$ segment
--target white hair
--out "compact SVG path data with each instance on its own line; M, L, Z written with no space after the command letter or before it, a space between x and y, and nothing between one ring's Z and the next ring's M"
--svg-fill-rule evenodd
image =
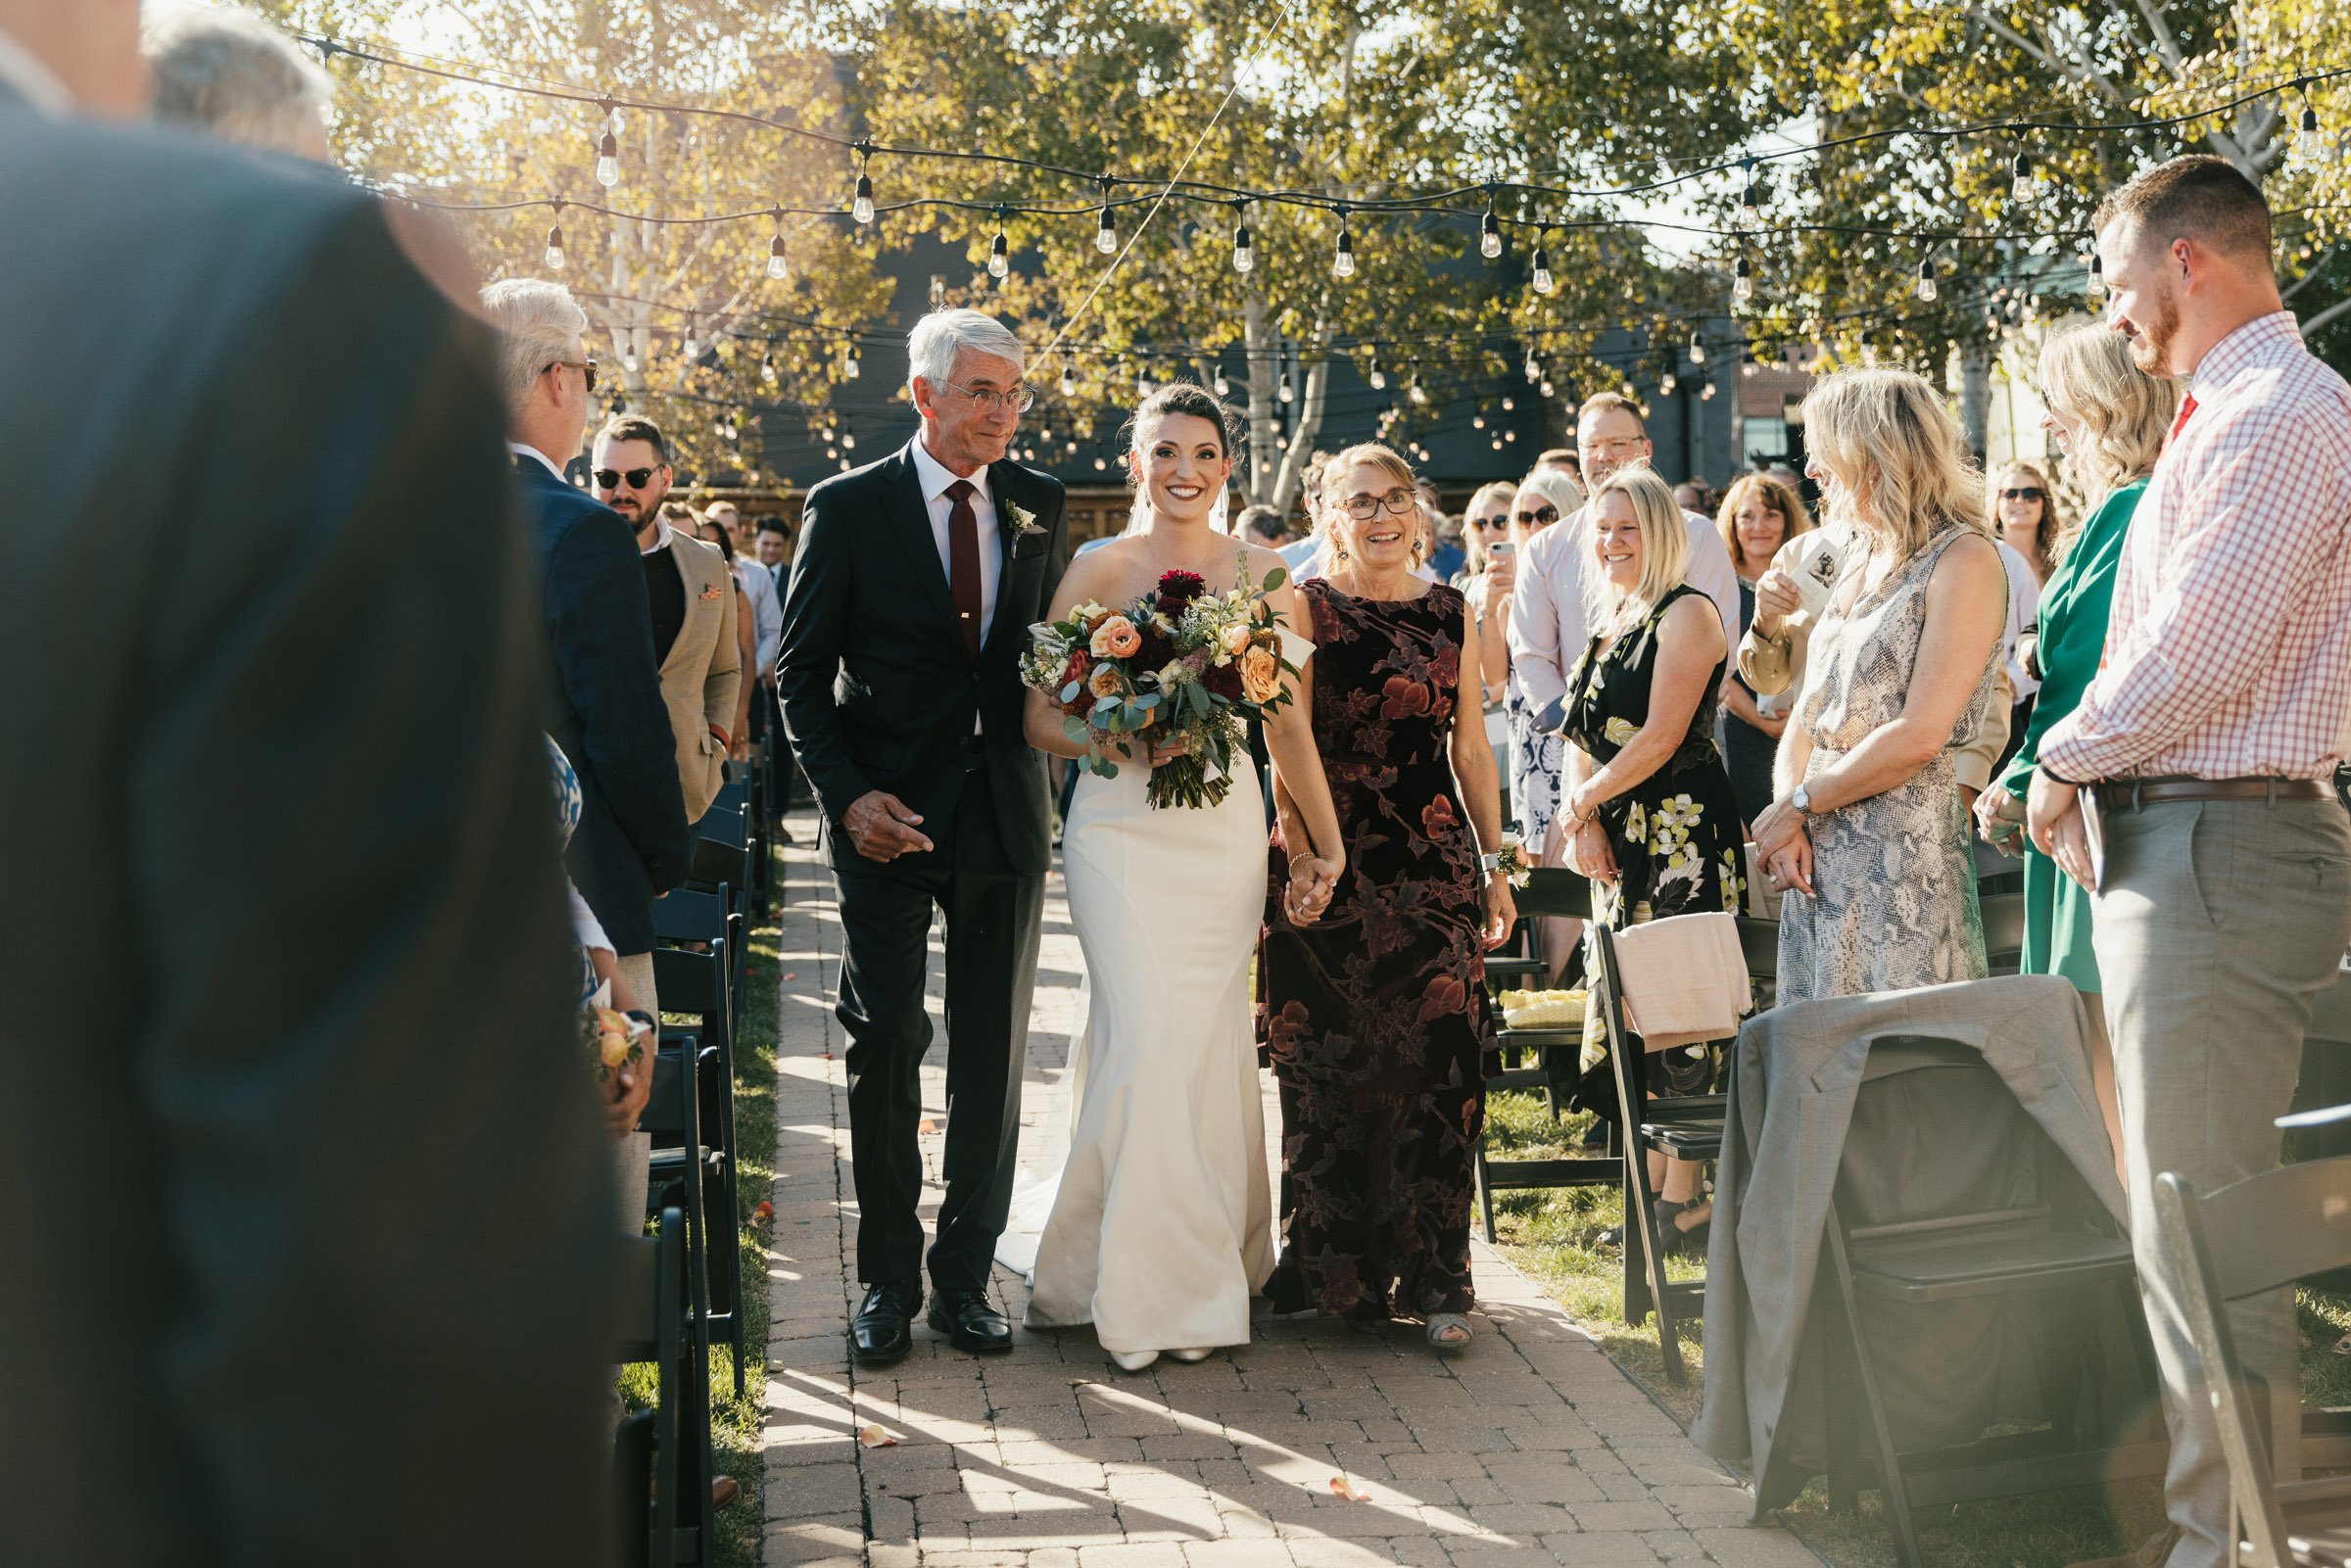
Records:
M505 279L488 286L480 295L483 310L501 337L505 390L510 403L519 404L528 394L534 382L552 362L577 357L590 320L563 285L537 279Z
M961 352L968 351L1011 360L1017 366L1025 366L1026 353L1018 338L994 317L973 309L957 309L928 313L915 324L908 341L909 386L917 376L936 385L951 380Z
M311 157L323 148L326 125L333 109L334 85L330 76L288 36L259 17L241 9L179 5L158 10L144 24L141 44L154 80L154 114L159 120L193 127L239 146Z

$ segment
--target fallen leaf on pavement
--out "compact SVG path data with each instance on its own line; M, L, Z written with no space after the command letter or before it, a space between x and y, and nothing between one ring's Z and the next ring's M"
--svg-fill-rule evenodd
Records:
M862 1448L875 1449L897 1446L899 1440L878 1424L869 1424L859 1428L858 1441Z
M1372 1499L1369 1494L1357 1488L1343 1475L1333 1475L1328 1484L1331 1492L1343 1499L1358 1502L1367 1502Z

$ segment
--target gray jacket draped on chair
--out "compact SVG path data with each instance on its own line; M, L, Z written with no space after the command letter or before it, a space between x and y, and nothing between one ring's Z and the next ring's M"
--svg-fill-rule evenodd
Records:
M2066 978L2033 974L1785 1005L1750 1021L1741 1034L1717 1184L1708 1264L1703 1405L1691 1435L1715 1457L1751 1461L1758 1514L1790 1499L1818 1465L1826 1412L1818 1333L1806 1333L1833 1195L1847 1226L2052 1200L2101 1207L2121 1224L2125 1205L2088 1073L2084 1005ZM1904 1334L1896 1361L1899 1378L1887 1389L1890 1413L1926 1428L1965 1428L1972 1407L1952 1409L1948 1390L1976 1388L1983 1403L2014 1396L1984 1356L1999 1360L1999 1315L1973 1302L1967 1314L1940 1307L1937 1332ZM1904 1052L1878 1049L1899 1035L1950 1040L1977 1053L1993 1073L1902 1071ZM1973 1431L1951 1430L1940 1441L1964 1441Z

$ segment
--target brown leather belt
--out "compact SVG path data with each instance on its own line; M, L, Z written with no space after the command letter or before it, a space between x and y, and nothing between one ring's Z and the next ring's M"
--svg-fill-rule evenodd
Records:
M2332 790L2325 781L2276 778L2251 778L2210 780L2188 777L2162 777L2098 783L2095 786L2100 803L2108 810L2127 810L2163 803L2186 801L2319 799L2331 798Z

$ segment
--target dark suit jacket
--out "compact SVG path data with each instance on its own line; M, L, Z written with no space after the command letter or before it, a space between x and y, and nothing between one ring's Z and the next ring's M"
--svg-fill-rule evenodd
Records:
M975 711L984 730L986 763L1004 844L1015 868L1042 875L1050 863L1050 808L1037 756L1023 736L1025 694L1018 668L1031 625L1041 618L1068 563L1064 489L1053 477L1005 460L987 469L1004 555L994 613L977 663L970 657L954 616L949 585L938 556L910 446L878 462L825 481L809 492L792 567L778 663L778 687L788 734L828 818L836 823L857 797L877 788L897 796L937 832L953 821ZM1014 504L1033 515L1034 532L1017 531L1006 508ZM855 854L842 840L836 858Z
M150 1568L603 1562L608 1552L599 1362L608 1358L613 1217L610 1165L579 1042L541 721L546 687L528 547L515 513L490 345L402 259L376 202L330 175L140 131L44 120L0 89L0 212L40 219L0 223L0 428L24 460L0 523L0 1561Z
M644 569L634 534L618 513L560 480L535 459L517 455L513 465L537 542L541 591L555 672L556 703L550 730L580 775L583 814L567 854L573 879L620 954L648 953L653 945L652 907L656 895L680 884L689 869L692 845L676 758L677 745L660 687Z

